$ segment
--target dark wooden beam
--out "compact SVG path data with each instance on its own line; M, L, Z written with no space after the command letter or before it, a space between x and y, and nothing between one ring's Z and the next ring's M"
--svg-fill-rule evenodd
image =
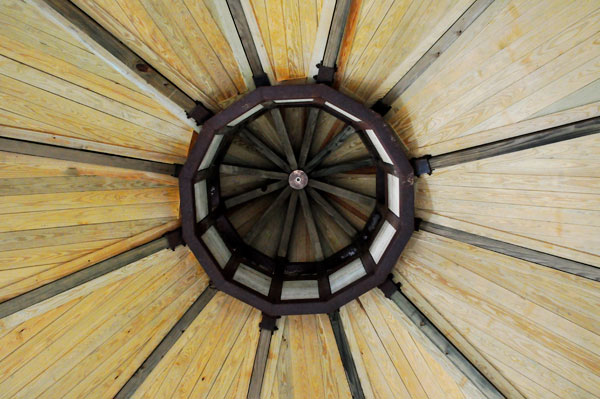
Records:
M121 268L155 253L166 248L173 247L173 243L167 235L98 263L78 271L1 303L0 304L0 319L34 305L90 281Z
M284 222L283 229L280 239L277 255L280 257L285 258L287 254L289 243L295 218L298 196L298 192L294 190L291 195L286 214Z
M305 167L305 171L310 172L317 166L329 155L344 144L344 142L356 133L356 130L351 126L347 126L333 138L316 154L309 161Z
M217 290L209 286L203 292L165 336L159 344L120 390L115 397L115 399L126 399L131 397L147 378L171 348L177 341L215 295Z
M260 395L262 388L267 363L271 340L273 332L272 330L261 328L260 330L260 334L252 371L247 398L250 399L260 399Z
M355 161L335 165L318 169L311 173L311 177L322 177L329 176L335 174L347 172L352 171L363 168L369 167L375 165L375 163L372 158L366 158Z
M294 151L290 141L288 133L283 120L281 112L279 108L275 108L271 110L271 115L273 119L275 125L275 129L277 133L284 150L285 156L292 171L298 169L298 166Z
M291 170L288 164L255 135L247 129L241 129L240 133L240 137L252 146L258 153L262 155L268 160L272 163L277 166L282 170L289 173Z
M237 166L233 165L221 164L219 169L221 173L229 175L234 175L255 176L267 179L288 179L288 173L267 170L245 167Z
M432 170L440 168L506 154L564 141L578 138L593 134L600 133L600 117L596 117L590 119L584 120L523 135L448 153L431 157L429 161ZM578 155L574 153L574 158Z
M347 221L345 217L341 214L324 198L315 190L308 186L308 192L315 202L323 208L327 214L329 214L333 219L350 237L354 237L357 233L357 230Z
M459 18L433 45L401 79L394 86L373 108L379 113L384 114L388 112L391 106L418 77L422 75L434 61L438 59L454 42L493 2L493 0L476 0Z
M310 179L308 185L311 187L355 202L369 206L375 206L376 200L372 197L362 194L343 188L319 181L318 180Z
M203 106L197 107L197 102L173 84L143 59L137 55L129 48L71 2L63 0L33 0L40 10L50 18L75 36L94 53L106 61L122 74L172 112L183 120L187 120L186 114L195 117L202 114L202 110L207 108ZM197 120L198 125L203 122Z
M310 205L305 191L300 189L299 193L301 206L305 219L311 243L312 243L315 253L315 258L318 262L323 259L323 251L320 239Z
M263 68L249 25L240 0L227 0L227 3L247 58L253 75L254 82L257 87L270 85L269 79Z
M285 202L290 195L292 190L290 187L286 187L262 214L258 220L246 234L243 239L248 243L251 243L258 235L261 231L264 225L269 219L272 215L275 210Z
M299 158L298 163L300 168L303 168L305 166L308 155L316 129L318 117L320 112L320 110L316 108L310 108L308 116L304 134L302 140Z
M434 234L442 236L488 250L555 269L560 271L596 281L600 281L600 268L527 248L470 233L444 226L420 220L419 229Z
M350 390L353 399L363 399L365 398L357 371L343 326L343 324L340 318L339 309L334 312L329 314L329 317L340 356L344 369Z
M504 395L451 343L428 319L409 299L405 297L390 279L380 287L386 296L392 300L398 307L411 321L441 352L449 361L453 363L462 374L488 399L503 399Z
M288 181L282 180L263 187L260 187L246 192L227 199L224 201L226 208L230 208L253 199L263 196L288 186Z
M47 144L43 144L20 140L4 138L0 138L0 151L15 153L26 155L83 163L113 167L157 173L171 175L175 175L176 171L176 165L138 159L108 154L85 150L66 148Z
M337 0L334 11L322 62L318 65L319 71L316 79L317 83L333 84L333 83L337 60L344 34L346 24L350 10L351 0Z

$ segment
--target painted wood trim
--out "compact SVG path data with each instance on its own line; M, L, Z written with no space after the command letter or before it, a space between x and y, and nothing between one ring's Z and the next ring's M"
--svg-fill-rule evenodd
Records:
M169 241L167 237L162 237L91 266L83 269L57 280L15 297L4 302L0 303L0 319L32 306L92 280L119 269L139 260L151 255L163 249L169 248Z
M177 341L215 295L217 290L209 286L203 292L183 315L162 340L159 344L120 390L115 397L115 399L121 399L130 398L146 379L170 349Z
M398 307L427 338L466 376L484 396L489 399L503 399L504 395L472 364L427 318L409 299L402 294L400 290L396 290L389 297Z
M26 0L31 4L39 9L41 13L70 33L89 50L111 66L118 72L159 103L191 128L198 131L198 127L194 121L188 118L186 112L191 112L196 106L195 101L172 83L95 21L69 1L59 0Z
M19 154L33 156L83 163L105 166L163 174L173 176L176 171L176 166L172 164L163 163L102 153L86 150L74 149L45 144L36 143L27 141L5 138L0 138L0 147L2 151Z
M600 133L600 117L596 117L588 119L538 131L531 133L490 143L477 146L431 157L429 163L432 169L441 168L501 155L532 148L556 143L567 140L578 138L593 134Z
M454 42L495 0L476 0L461 16L433 45L417 62L393 87L382 99L381 102L390 106L403 94L405 90L425 72L433 62L439 58L441 54L447 50Z
M267 329L261 328L251 376L247 398L250 399L260 399L260 395L264 379L271 341L273 331Z
M353 399L365 399L365 397L351 351L340 317L339 310L329 314L329 317L340 356L344 369L350 390Z
M590 265L527 248L470 233L444 226L424 221L420 221L419 229L488 250L527 261L592 280L596 281L600 281L600 268Z

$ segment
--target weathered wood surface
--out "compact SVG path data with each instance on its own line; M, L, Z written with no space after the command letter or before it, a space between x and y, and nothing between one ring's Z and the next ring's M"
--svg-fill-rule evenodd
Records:
M132 398L150 397L154 398L191 397L243 398L247 395L251 373L259 337L260 312L233 298L219 292L214 297L180 337L133 395Z
M339 310L338 310L333 313L329 314L330 321L346 376L351 394L353 399L365 399L365 397L352 355L348 342L348 340L341 321Z
M395 102L386 117L413 156L442 154L532 132L599 115L598 104L600 100L598 91L587 93L581 89L595 83L600 77L598 30L600 26L596 4L586 3L574 9L564 2L533 1L524 3L517 0L493 2L403 93ZM551 114L545 114L545 109L550 109Z
M416 183L415 205L417 217L430 222L580 263L600 267L600 216L598 159L600 155L600 135L595 134L574 139L436 170L432 176L421 177Z
M217 291L211 287L206 287L202 293L190 307L186 311L168 333L145 360L137 370L115 396L116 399L130 398L158 365L161 360L165 357L167 353L182 335L185 331L215 295Z
M121 387L149 355L207 285L208 279L189 250L180 246L176 251L164 250L10 316L0 320L0 387L0 396L4 398L17 396L30 397L42 396L68 398L91 397L114 397Z
M157 238L166 232L178 226L179 202L176 178L159 174L72 162L10 153L0 152L0 290L0 300L6 300Z
M278 329L273 333L261 395L261 399L271 399L288 398L293 399L316 398L333 398L348 399L352 397L349 389L331 325L328 316L322 315L285 316L278 320Z
M399 309L378 290L373 290L339 309L341 319L365 398L437 398L485 398L425 336L412 323Z
M455 336L459 335L466 340L525 397L600 397L600 374L598 368L600 357L600 315L597 311L600 301L600 283L425 232L416 232L403 253L394 271L400 282L416 292L454 328L449 331Z
M268 357L272 335L272 330L262 329L261 328L252 371L247 398L250 399L260 399L260 395L262 388Z

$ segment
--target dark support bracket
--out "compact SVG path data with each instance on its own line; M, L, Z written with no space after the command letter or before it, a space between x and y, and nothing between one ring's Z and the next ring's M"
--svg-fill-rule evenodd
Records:
M323 66L320 62L317 66L318 70L318 74L314 78L316 81L316 83L321 83L326 84L331 86L334 81L334 76L337 69L335 65L332 67Z
M181 227L177 229L172 231L164 235L168 242L168 247L172 250L174 251L177 246L181 245L185 245L185 242L183 240L182 231Z
M351 393L353 399L364 399L365 397L352 355L345 332L344 333L343 324L340 317L339 310L337 310L329 314L330 321L340 356L348 382Z
M276 317L268 315L264 313L263 312L261 321L259 324L259 328L273 332L277 330L276 324L276 320L280 317Z
M371 107L372 110L382 116L384 116L390 111L392 107L386 103L384 103L382 99L378 99Z
M207 120L213 116L213 112L208 109L200 102L196 102L195 107L190 111L185 113L188 117L194 119L198 125L201 125Z
M431 155L427 155L425 156L411 159L410 162L412 166L414 171L414 175L418 177L424 174L431 175L433 170L430 164Z
M390 276L386 282L379 286L387 297L393 301L398 307L411 321L446 357L451 362L461 371L466 378L470 380L477 389L488 399L501 399L505 397L462 353L449 341L441 331L437 329L419 309L401 292L399 288L392 280Z
M265 73L261 73L257 75L253 75L253 80L256 87L266 86L270 86L270 82L268 77Z

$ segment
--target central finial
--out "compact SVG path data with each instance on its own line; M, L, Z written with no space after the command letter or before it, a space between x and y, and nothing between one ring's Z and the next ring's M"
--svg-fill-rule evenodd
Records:
M304 188L308 183L308 175L303 171L298 169L291 172L289 176L288 181L290 185L293 189L300 190Z

